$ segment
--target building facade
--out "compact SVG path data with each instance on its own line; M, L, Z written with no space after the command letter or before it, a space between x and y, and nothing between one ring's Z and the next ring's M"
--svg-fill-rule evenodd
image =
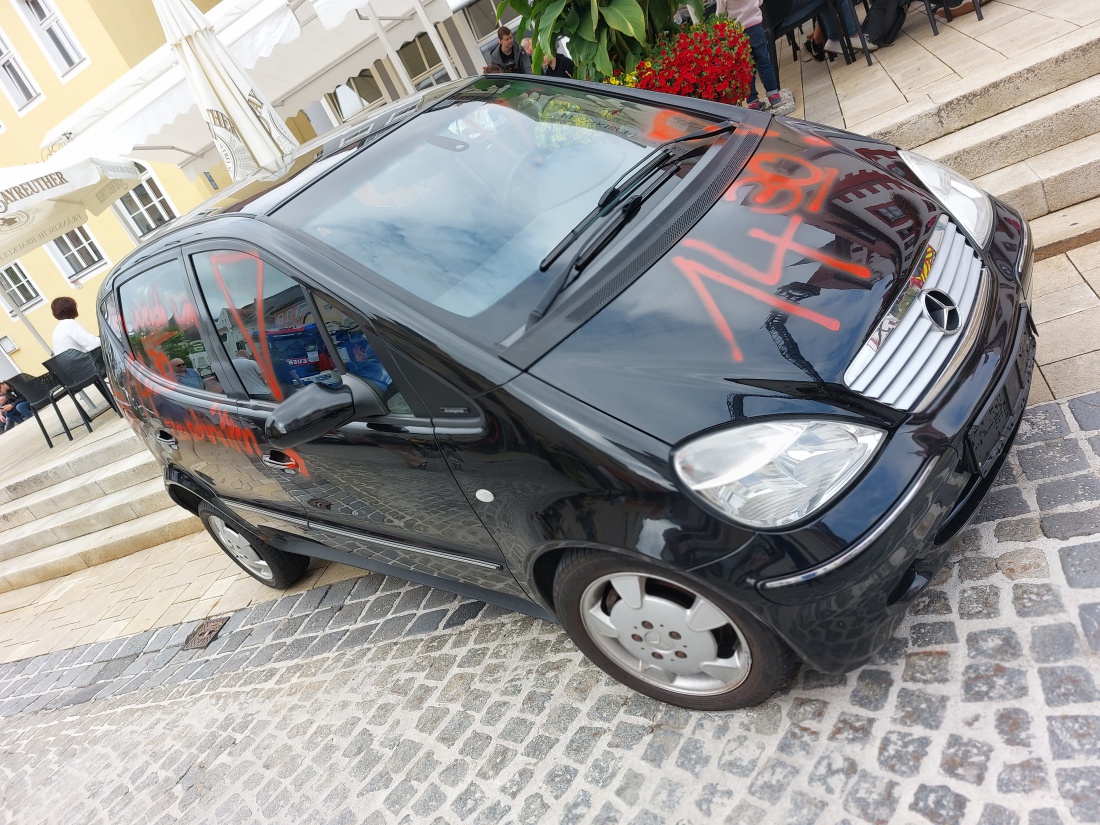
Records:
M48 304L58 296L75 298L83 325L95 332L94 299L103 275L151 231L200 204L230 181L167 45L151 0L0 0L0 157L5 167L41 162L63 148L96 155L129 157L142 166L143 181L100 216L0 268L0 378L19 372L41 375L55 324ZM492 0L223 0L191 0L209 19L228 49L302 142L324 133L354 115L450 79L480 74L498 26Z

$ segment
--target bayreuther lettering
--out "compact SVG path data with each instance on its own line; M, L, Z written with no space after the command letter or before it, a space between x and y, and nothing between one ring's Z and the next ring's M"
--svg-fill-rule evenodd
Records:
M6 212L9 205L17 201L28 197L34 194L69 183L62 172L45 175L0 191L0 213Z

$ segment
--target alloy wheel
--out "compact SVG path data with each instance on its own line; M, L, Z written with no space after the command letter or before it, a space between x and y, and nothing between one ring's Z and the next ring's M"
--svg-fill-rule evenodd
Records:
M745 681L752 667L752 659L743 632L729 616L700 594L662 577L637 573L616 573L595 579L583 591L580 605L583 624L593 642L618 665L655 687L687 695L706 696L728 692Z
M253 575L264 580L269 580L274 577L270 566L256 551L246 537L235 530L230 526L219 516L211 515L208 519L209 524L222 546L244 567Z

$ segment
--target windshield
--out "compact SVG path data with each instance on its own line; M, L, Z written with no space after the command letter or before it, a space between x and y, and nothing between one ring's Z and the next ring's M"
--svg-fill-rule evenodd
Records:
M277 219L309 234L423 300L463 321L477 334L499 342L521 326L551 277L538 271L539 262L595 206L601 193L659 143L703 128L717 121L577 89L486 77L434 110L424 112L308 188L275 213Z

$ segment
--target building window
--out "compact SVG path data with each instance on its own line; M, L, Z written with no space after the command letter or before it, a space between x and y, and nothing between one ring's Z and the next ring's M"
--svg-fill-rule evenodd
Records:
M21 0L20 4L27 19L50 59L62 77L84 61L85 57L68 27L60 16L50 0Z
M21 110L41 95L14 52L4 39L0 37L0 82L11 99L16 109Z
M346 83L339 86L331 93L329 101L343 122L351 117L359 112L384 102L385 98L378 82L370 69L365 69L356 76L348 79Z
M421 90L449 81L449 76L428 34L422 33L398 50L399 57L410 77L416 90Z
M142 173L142 182L119 198L115 205L115 209L133 233L139 238L144 236L175 218L177 214L165 195L159 183L148 168L137 164Z
M496 4L491 0L479 0L463 10L472 31L478 41L491 35L495 36L499 25L496 14Z
M103 263L105 259L98 247L85 226L81 226L64 234L53 241L53 246L60 259L59 263L70 281L78 280L85 273Z
M2 287L9 306L16 306L21 309L25 309L42 298L35 285L29 280L19 263L14 263L0 270L0 287Z
M15 341L8 336L0 336L0 349L6 354L10 354L18 350L18 346Z

